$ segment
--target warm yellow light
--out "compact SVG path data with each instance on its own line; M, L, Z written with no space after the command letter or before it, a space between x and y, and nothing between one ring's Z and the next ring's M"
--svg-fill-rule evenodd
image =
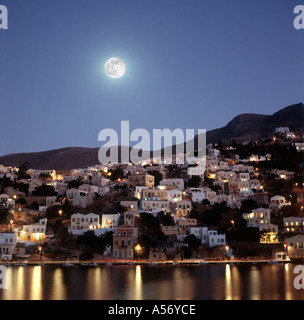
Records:
M137 252L141 251L142 248L141 247L138 243L135 248L135 249Z

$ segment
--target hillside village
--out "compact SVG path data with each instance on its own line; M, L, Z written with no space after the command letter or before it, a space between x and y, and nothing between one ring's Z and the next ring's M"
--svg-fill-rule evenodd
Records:
M18 167L0 166L0 260L27 261L43 260L78 261L142 260L157 261L194 259L217 260L228 259L273 258L275 252L282 252L292 258L304 258L303 216L304 202L303 156L304 146L302 128L280 127L275 129L272 135L257 141L239 142L232 140L230 144L216 143L207 145L206 161L198 159L196 163L175 164L174 157L171 164L165 159L151 159L138 165L109 164L68 170L34 170L24 163Z

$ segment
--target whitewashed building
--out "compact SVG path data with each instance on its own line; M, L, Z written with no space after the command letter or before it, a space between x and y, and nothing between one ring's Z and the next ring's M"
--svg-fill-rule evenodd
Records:
M71 204L75 206L79 206L85 208L89 205L93 203L93 195L88 193L85 191L79 190L75 188L73 188L68 190L67 190L66 194L67 198L67 200L71 202Z
M273 211L277 211L282 209L282 207L286 206L290 206L291 204L291 202L286 201L285 197L278 195L275 196L270 198L270 200L269 209Z
M0 260L11 260L13 252L16 246L18 237L16 232L0 232Z
M95 229L100 228L100 216L97 214L92 213L84 215L85 214L78 213L77 214L73 214L71 217L71 228L72 234L74 230L83 230L87 231Z
M38 223L27 225L23 225L23 228L20 234L20 237L23 239L31 241L40 241L44 239L46 235L47 222L47 218L42 218L44 219L40 219Z
M251 213L245 213L244 212L243 217L247 222L247 226L250 227L258 227L265 224L269 224L270 222L270 210L265 208L259 208L257 209L253 209Z
M190 227L189 230L189 234L194 234L197 238L201 240L202 245L206 245L209 249L210 248L221 245L226 245L226 235L224 234L218 234L217 230L210 230L209 231L207 227Z
M173 179L167 179L160 181L160 185L165 186L173 186L182 191L184 190L184 180L182 179L175 179L171 178Z

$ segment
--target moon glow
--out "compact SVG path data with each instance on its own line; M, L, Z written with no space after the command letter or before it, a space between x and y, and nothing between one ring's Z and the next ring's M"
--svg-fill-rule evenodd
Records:
M108 76L112 78L120 78L125 74L126 70L126 66L123 60L119 58L115 57L108 59L106 63L105 64L105 71Z

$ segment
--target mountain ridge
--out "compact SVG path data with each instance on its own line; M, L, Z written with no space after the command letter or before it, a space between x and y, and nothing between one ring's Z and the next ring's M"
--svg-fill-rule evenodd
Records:
M304 127L304 103L298 103L284 108L270 115L247 113L241 114L235 117L223 127L207 131L207 144L221 141L227 143L234 139L238 141L245 141L259 139L265 137L273 132L274 128L283 126ZM99 148L73 147L66 147L57 149L39 152L25 153L21 153L5 155L0 157L0 164L7 166L20 166L23 162L28 162L30 168L43 170L50 169L61 170L86 167L100 164L98 160L98 154ZM119 154L121 149L119 148Z

